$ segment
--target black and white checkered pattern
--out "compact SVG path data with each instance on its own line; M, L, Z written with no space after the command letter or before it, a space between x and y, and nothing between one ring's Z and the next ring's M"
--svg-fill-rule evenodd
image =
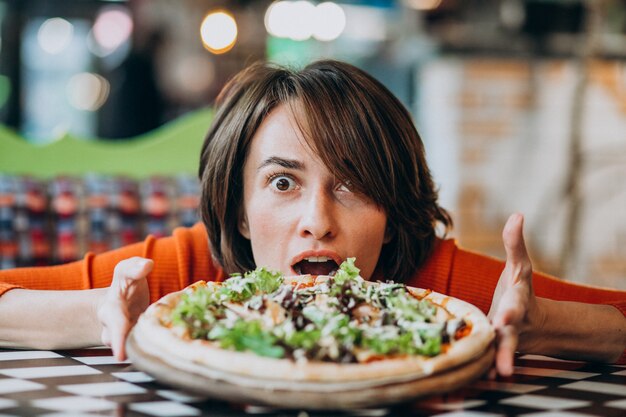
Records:
M115 361L109 349L98 348L57 352L0 350L0 416L66 416L71 417L104 415L136 417L273 415L301 417L329 415L396 416L421 416L432 415L452 417L462 416L475 417L508 416L543 417L626 416L626 367L553 360L545 357L528 355L517 358L515 374L510 378L494 380L480 379L468 387L446 395L422 400L388 409L357 410L351 413L328 413L275 410L260 407L231 404L212 400L176 390L156 382L150 376L135 370L130 363Z

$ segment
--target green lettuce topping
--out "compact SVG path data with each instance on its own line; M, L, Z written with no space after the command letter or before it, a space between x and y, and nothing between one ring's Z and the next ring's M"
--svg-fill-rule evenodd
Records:
M433 356L441 353L442 342L452 340L446 332L446 323L436 322L436 307L429 301L416 299L406 289L405 285L391 282L370 285L360 277L353 257L341 264L337 272L325 282L312 287L297 289L285 283L282 274L261 267L241 275L234 275L220 285L212 283L183 294L171 317L172 325L184 327L191 338L215 341L223 348L241 351L250 351L262 356L277 358L307 359L340 362L357 362L362 355L422 355Z
M260 267L253 271L247 272L242 276L239 274L235 274L225 281L219 291L223 301L228 301L239 302L244 301L259 293L269 294L277 290L283 282L283 278L282 274L278 272L270 271L263 267Z
M265 356L275 358L283 358L285 353L285 349L275 343L279 340L270 333L264 330L260 321L250 321L238 320L229 328L223 325L217 325L207 335L207 340L219 340L221 348L232 349L239 351L249 350L261 356Z
M172 324L185 327L190 330L190 337L197 339L201 339L205 338L212 327L223 315L224 308L220 304L219 291L217 286L211 284L206 287L199 287L195 291L183 293L179 302L173 310L171 318Z
M353 257L345 260L340 266L340 267L334 276L334 284L339 286L344 285L348 281L356 281L359 277L360 270L355 264L355 258Z

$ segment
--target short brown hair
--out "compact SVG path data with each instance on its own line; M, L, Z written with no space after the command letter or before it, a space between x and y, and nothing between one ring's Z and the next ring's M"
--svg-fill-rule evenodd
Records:
M281 104L290 106L308 143L330 171L357 192L364 194L385 211L392 238L383 248L377 267L386 278L403 281L415 273L432 252L438 223L448 230L452 224L449 214L437 204L437 194L425 157L424 146L409 113L396 97L379 82L363 71L349 64L331 60L321 60L313 63L298 71L266 63L254 64L238 74L225 86L217 100L217 111L202 148L199 173L202 186L201 215L207 229L213 258L229 273L254 269L255 265L250 242L239 233L238 226L243 205L243 168L251 141L260 125L271 111Z

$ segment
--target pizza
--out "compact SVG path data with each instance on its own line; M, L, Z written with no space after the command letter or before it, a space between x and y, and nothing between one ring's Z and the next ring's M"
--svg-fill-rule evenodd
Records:
M472 367L472 376L476 377L488 367L492 359L494 331L485 315L476 307L460 300L431 291L393 282L368 282L361 277L351 257L331 276L285 276L262 267L242 275L235 275L221 283L200 281L181 291L169 294L150 306L140 317L131 334L129 356L141 366L146 357L184 375L173 382L186 383L185 374L220 383L218 391L224 393L225 385L243 389L298 393L333 393L360 390L364 393L375 387L406 385L465 367Z

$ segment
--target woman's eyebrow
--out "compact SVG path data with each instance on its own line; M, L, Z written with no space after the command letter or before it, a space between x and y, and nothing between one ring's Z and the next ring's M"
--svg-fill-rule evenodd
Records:
M281 158L281 157L272 156L266 159L261 163L257 169L257 171L269 165L278 165L285 168L290 169L301 170L304 168L304 164L298 160Z

